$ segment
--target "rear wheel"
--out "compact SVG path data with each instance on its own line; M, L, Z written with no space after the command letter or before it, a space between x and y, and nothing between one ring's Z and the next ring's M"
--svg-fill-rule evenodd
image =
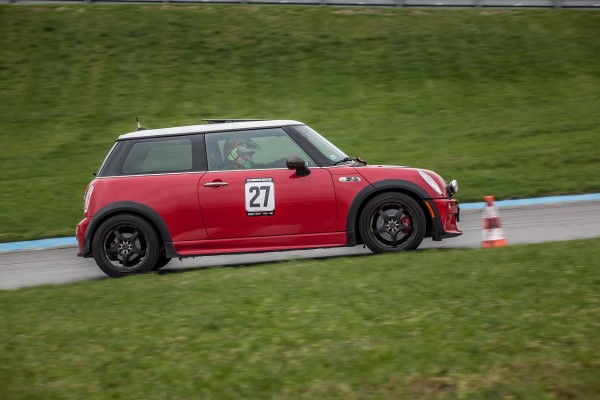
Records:
M103 222L95 233L92 245L94 258L98 266L108 275L112 277L119 277L137 273L143 273L153 270L159 261L160 242L158 236L152 226L144 219L135 215L127 214L121 214L109 218Z
M416 249L422 241L425 234L426 222L423 211L417 202L410 196L400 193L384 193L373 198L366 205L359 219L359 232L366 246L375 253Z

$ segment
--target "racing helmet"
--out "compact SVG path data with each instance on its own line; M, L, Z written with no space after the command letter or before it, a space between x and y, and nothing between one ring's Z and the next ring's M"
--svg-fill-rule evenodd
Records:
M251 139L244 139L238 138L236 139L231 139L227 140L224 146L223 151L226 159L230 161L236 161L240 156L245 160L250 161L252 157L260 147Z

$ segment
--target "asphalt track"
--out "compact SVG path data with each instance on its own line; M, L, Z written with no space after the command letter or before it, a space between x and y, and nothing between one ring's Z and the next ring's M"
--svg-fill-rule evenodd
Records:
M542 201L529 206L525 203L505 203L500 209L501 222L509 245L572 240L596 237L600 237L600 200L590 200L585 201L558 203ZM0 252L0 289L15 289L34 286L58 284L88 280L109 279L98 268L93 260L76 257L76 250L73 245L59 248L36 250L17 250ZM171 261L160 273L193 270L209 267L243 265L298 259L349 256L364 256L372 253L362 247L325 249L219 256L208 256L189 259ZM476 204L462 211L459 226L463 232L462 236L438 242L425 239L418 251L440 248L473 248L481 246L481 227L482 221L480 205ZM369 257L364 257L365 263L369 263Z

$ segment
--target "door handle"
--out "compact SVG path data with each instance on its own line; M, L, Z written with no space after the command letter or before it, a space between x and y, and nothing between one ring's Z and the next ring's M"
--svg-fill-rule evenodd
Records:
M226 182L222 182L218 181L216 182L209 182L204 184L205 187L223 187L228 185L228 183Z

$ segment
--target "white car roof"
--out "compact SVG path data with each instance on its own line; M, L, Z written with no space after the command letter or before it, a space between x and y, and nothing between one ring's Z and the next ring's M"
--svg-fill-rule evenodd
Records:
M132 132L119 136L118 140L136 139L140 138L198 133L220 132L223 131L249 129L268 128L295 125L305 125L301 122L290 120L266 120L264 121L255 121L233 122L206 124L186 126L155 129L148 129Z

